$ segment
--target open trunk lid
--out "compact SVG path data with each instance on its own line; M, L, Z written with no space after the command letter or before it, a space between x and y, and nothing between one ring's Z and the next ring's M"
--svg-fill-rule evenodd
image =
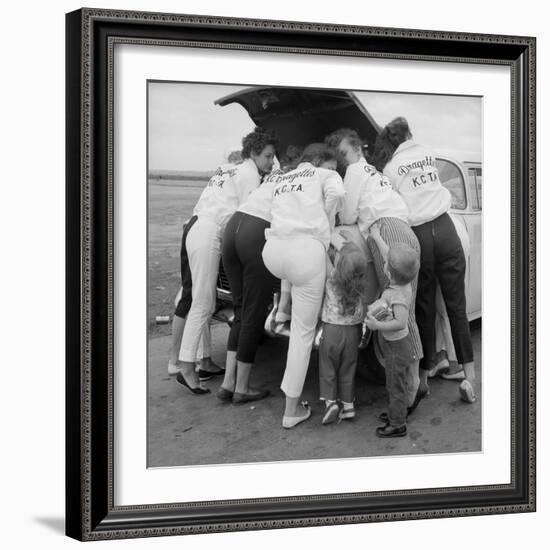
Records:
M279 140L279 153L283 155L289 145L294 145L303 147L312 142L322 142L329 133L340 128L350 128L356 130L365 143L372 146L381 129L353 92L325 89L274 87L251 87L216 100L215 104L222 106L237 102L246 110L254 123L258 126L275 131Z

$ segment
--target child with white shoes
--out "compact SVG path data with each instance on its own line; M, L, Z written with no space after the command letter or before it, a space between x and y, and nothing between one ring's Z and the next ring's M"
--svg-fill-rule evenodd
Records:
M319 349L319 370L320 398L325 401L326 408L322 421L324 425L340 420L347 420L355 418L355 410L354 406L355 392L354 380L357 364L358 345L361 339L361 327L365 314L364 301L366 282L367 261L364 252L357 246L340 238L333 262L327 254L327 273L321 319L323 323L322 333Z

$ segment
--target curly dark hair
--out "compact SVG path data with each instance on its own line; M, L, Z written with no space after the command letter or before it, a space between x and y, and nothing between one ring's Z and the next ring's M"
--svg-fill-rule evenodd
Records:
M404 117L400 116L395 118L386 125L384 129L387 133L387 137L390 143L393 144L396 148L402 143L407 140L412 138L412 134L407 120Z
M266 146L271 145L277 150L278 140L276 134L271 130L267 130L260 127L255 127L254 131L246 135L242 140L242 157L245 159L250 158L251 153L258 155L263 151Z

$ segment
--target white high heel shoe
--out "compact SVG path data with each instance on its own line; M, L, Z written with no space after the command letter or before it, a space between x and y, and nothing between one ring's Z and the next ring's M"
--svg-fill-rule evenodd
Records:
M303 416L297 417L283 416L282 424L283 428L288 429L294 428L298 424L307 420L311 417L312 412L309 404L307 401L303 401L301 404L304 409L306 409L306 414Z

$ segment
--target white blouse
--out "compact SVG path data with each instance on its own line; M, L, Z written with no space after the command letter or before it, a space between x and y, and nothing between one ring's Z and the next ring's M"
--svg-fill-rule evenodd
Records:
M362 234L366 235L370 226L379 219L385 217L391 217L398 218L406 222L408 218L408 213L406 205L402 198L393 190L389 181L372 166L368 164L364 158L348 166L346 172L344 182L346 193L345 205L340 215L342 224L350 224L357 223Z
M261 177L253 160L247 159L239 165L227 164L220 166L203 191L192 213L200 218L209 218L214 220L222 229L236 210L245 202L252 191L260 185Z
M384 169L384 173L389 179L393 187L403 198L408 208L410 226L416 226L431 221L450 210L452 200L450 192L443 186L439 178L435 156L431 150L408 139L397 148L392 158Z
M296 169L284 174L273 175L273 185L271 214L272 218L271 227L265 231L266 239L273 238L289 238L312 237L321 241L327 250L330 242L330 232L335 214L341 207L343 198L345 194L342 179L335 171L316 167L310 163L306 162L300 164Z
M271 210L273 195L273 189L276 182L276 176L283 173L280 171L276 171L266 177L261 185L252 191L245 202L238 208L238 211L263 219L268 222L271 222Z

